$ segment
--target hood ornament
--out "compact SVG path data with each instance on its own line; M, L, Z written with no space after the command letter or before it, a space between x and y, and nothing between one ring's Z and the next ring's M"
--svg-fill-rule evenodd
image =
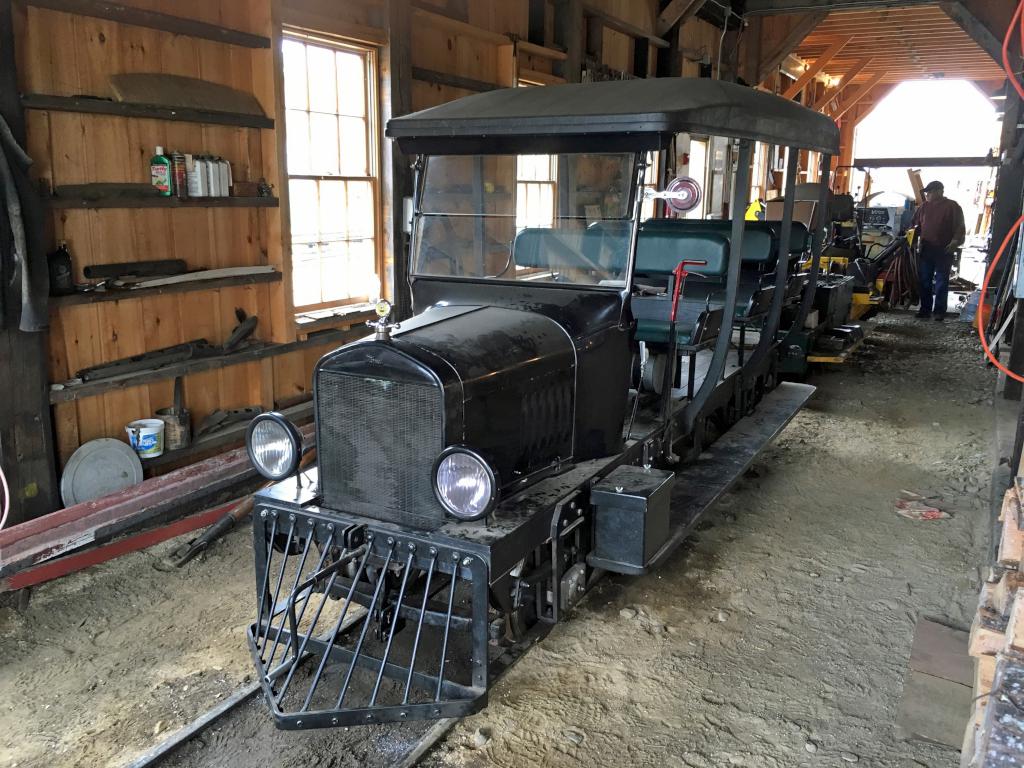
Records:
M375 330L375 341L386 341L390 340L392 331L401 328L398 323L389 324L388 319L392 312L393 308L392 304L388 301L384 299L379 299L374 306L374 311L378 320L367 321L367 325Z

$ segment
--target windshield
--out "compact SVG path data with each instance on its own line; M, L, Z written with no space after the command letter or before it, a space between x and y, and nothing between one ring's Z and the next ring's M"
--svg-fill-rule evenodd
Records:
M605 154L432 156L427 159L413 245L413 271L417 275L621 287L626 276L633 213L630 206L636 156L632 153Z

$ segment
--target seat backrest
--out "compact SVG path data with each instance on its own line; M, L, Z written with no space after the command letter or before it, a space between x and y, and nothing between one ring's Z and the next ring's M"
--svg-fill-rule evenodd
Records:
M777 259L777 243L774 230L767 222L745 222L742 248L744 265L756 265L760 268L773 269ZM664 230L694 233L715 233L730 240L732 231L732 220L649 219L644 222L642 230Z
M514 263L521 268L601 270L611 275L621 276L625 271L628 254L628 229L624 236L614 231L593 225L586 229L574 230L539 227L526 228L517 233L513 246Z
M729 243L727 238L715 233L688 232L676 229L658 227L650 229L644 227L639 231L635 272L640 275L661 276L671 275L682 260L707 262L705 265L687 266L689 272L715 278L723 277L726 273L729 259Z
M791 230L789 248L789 255L795 255L803 254L810 249L810 233L806 225L799 221L794 220L791 224ZM771 227L774 235L777 241L781 240L781 221L767 221L766 224Z

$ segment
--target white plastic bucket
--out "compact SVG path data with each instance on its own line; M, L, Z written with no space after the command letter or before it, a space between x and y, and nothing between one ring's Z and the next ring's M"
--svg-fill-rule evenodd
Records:
M164 451L164 435L165 423L158 419L141 419L129 423L125 428L128 435L130 444L141 459L155 458L162 455Z

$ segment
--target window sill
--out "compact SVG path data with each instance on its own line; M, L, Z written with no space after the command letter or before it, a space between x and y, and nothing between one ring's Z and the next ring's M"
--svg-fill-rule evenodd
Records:
M367 302L326 309L313 310L296 313L296 331L299 339L304 340L320 332L327 330L346 330L361 325L375 316L372 303Z

